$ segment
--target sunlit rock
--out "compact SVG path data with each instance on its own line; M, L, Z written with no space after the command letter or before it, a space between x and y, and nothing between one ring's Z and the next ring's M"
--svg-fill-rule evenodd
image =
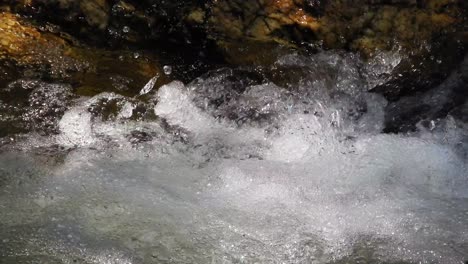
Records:
M251 37L260 40L275 40L275 32L281 31L288 27L299 27L316 31L320 26L316 18L312 16L305 11L305 5L304 1L295 1L291 0L273 1L269 0L265 1L247 1L224 0L214 2L210 10L211 16L208 21L213 25L215 30L235 38L244 37ZM278 40L281 40L281 36L278 36Z
M74 71L83 71L90 66L87 62L77 56L76 52L66 40L49 33L40 32L36 27L30 25L18 16L10 13L0 13L0 60L7 60L14 61L18 66L43 68L51 75L57 77L63 77Z
M61 33L50 32L46 28L33 25L20 16L9 13L0 13L0 61L11 61L16 67L16 71L28 70L29 77L50 78L61 80L66 79L74 79L84 87L93 86L98 89L104 89L115 78L128 78L129 87L120 92L127 93L134 93L153 76L163 70L154 59L148 56L135 56L131 53L126 51L118 52L111 52L82 45L72 37ZM124 64L132 69L131 72L118 66Z
M289 0L269 1L249 1L221 0L211 4L205 14L196 9L189 17L194 22L208 23L215 39L223 36L229 39L250 38L259 41L273 41L284 43L321 42L324 48L348 48L370 54L376 50L389 49L399 46L414 48L431 41L432 37L446 30L451 30L458 24L462 23L465 11L461 6L461 1L391 1L295 1Z

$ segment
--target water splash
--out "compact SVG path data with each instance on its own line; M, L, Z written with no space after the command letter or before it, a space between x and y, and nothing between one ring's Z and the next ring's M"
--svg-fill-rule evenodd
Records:
M159 78L159 75L157 75L155 76L149 80L149 81L143 88L140 92L140 93L138 94L143 95L150 93L153 89L155 85Z
M292 55L282 58L276 66L299 66L308 69L297 85L285 87L269 82L259 84L233 78L231 70L222 70L203 77L188 85L174 82L162 87L147 105L158 118L153 121L134 121L134 99L107 93L80 101L63 116L59 124L60 134L43 142L41 147L62 146L51 157L62 159L53 163L46 157L46 163L32 154L8 152L0 153L1 174L0 207L4 213L0 215L1 230L0 255L12 258L23 253L18 247L27 248L31 260L44 255L67 263L80 258L86 263L322 263L379 262L461 263L467 258L468 228L468 182L466 146L460 145L467 132L450 118L431 131L423 131L410 135L382 135L386 101L378 95L366 93L370 82L360 71L360 63L351 56L321 54L311 58ZM98 118L93 114L103 100L116 102L112 119ZM21 147L39 146L32 135ZM42 228L31 231L29 226Z

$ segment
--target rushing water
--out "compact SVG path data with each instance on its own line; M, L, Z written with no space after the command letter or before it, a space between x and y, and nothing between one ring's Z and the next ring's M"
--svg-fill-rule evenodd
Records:
M135 99L107 93L90 98L76 98L59 119L57 134L42 135L31 133L17 142L6 145L0 154L0 263L369 263L462 263L468 259L468 208L467 131L459 121L449 117L409 135L382 134L386 101L381 96L366 92L399 62L398 54L384 54L366 65L353 55L322 53L308 58L293 54L282 58L270 67L276 82L255 77L255 71L222 69L207 74L186 85L174 82ZM42 84L53 98L60 87Z

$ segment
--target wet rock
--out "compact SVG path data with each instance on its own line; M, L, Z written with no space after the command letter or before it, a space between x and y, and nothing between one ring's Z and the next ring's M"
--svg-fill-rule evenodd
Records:
M348 28L339 24L331 27L338 29L341 35L345 37L346 43L353 49L369 54L375 50L390 49L400 46L412 50L416 50L421 46L431 42L432 38L446 31L451 31L455 25L462 22L461 15L463 11L454 4L446 6L446 9L426 7L386 5L366 10L360 10L356 17L344 23L350 23L349 31L344 33ZM327 21L327 23L333 23L333 21Z
M260 41L273 41L284 43L321 42L325 48L347 48L369 54L376 50L390 49L398 45L412 47L416 47L429 40L433 35L449 29L461 21L465 11L460 7L463 1L368 1L364 0L356 1L295 1L291 0L269 1L252 1L223 0L215 2L203 13L196 9L191 16L193 22L202 21L209 26L212 38L243 39L248 38Z
M83 0L77 1L63 0L23 1L23 11L33 17L63 25L63 29L77 35L83 35L101 42L142 44L162 40L183 45L188 43L203 42L208 38L217 41L223 45L232 40L249 40L299 45L303 43L314 43L325 48L344 48L361 52L367 56L378 50L389 49L401 46L412 50L430 41L433 36L452 30L466 18L466 2L459 0L426 0L422 1L408 0L271 0L246 1L236 0L202 1L189 0L177 1L147 0L143 1L127 0L112 1L106 0ZM9 5L17 8L19 4Z
M157 86L168 82L170 78L180 78L185 74L176 67L171 75L164 74L155 57L147 52L95 49L81 43L85 40L96 39L102 42L111 39L109 46L118 47L120 43L152 46L153 41L162 40L167 47L178 42L172 52L183 54L177 47L185 47L184 52L196 41L212 40L223 61L231 65L254 66L271 65L280 57L294 49L303 50L342 49L356 51L368 59L383 50L399 50L403 57L401 62L385 81L374 87L372 91L382 94L397 105L395 114L389 109L389 120L395 117L394 128L406 118L400 113L413 112L415 117L429 110L424 106L406 111L403 97L413 97L429 91L443 83L464 57L468 41L460 41L467 32L466 2L458 0L427 0L423 1L403 0L340 0L332 1L304 0L274 0L244 1L236 0L200 1L179 1L175 2L151 0L142 1L128 0L111 1L101 0L58 0L48 1L39 0L35 1L11 1L0 6L6 12L0 13L0 85L4 86L18 76L54 81L65 81L72 84L73 92L81 96L93 96L105 91L130 97L136 96L149 80L159 76ZM293 71L279 68L276 72L259 74L282 87L291 82L287 77L295 78ZM10 12L26 13L36 20L30 23ZM213 46L203 46L200 57L205 56ZM449 110L440 110L445 114L456 106L451 106ZM97 43L88 40L88 45ZM50 16L55 11L58 15ZM70 32L74 37L63 32ZM74 39L83 35L87 37ZM395 130L388 125L390 131Z
M217 45L218 50L226 62L233 65L252 66L261 66L270 65L276 62L281 57L295 50L290 46L281 45L277 43L256 41L218 41Z
M0 13L0 60L6 60L13 61L16 66L26 68L41 68L43 72L47 72L51 77L63 77L68 76L70 72L83 71L89 68L88 62L77 57L75 51L67 41L54 35L41 32L36 28L28 24L18 16L10 13Z
M468 97L463 104L454 108L449 114L460 121L461 122L465 124L468 124Z
M58 119L63 115L70 101L73 98L71 85L47 83L35 80L22 79L9 84L6 88L0 89L0 96L1 100L0 109L0 138L20 133L29 132L33 131L42 134L56 133Z
M404 96L410 96L416 93L426 91L441 84L459 65L462 61L468 49L468 35L463 34L451 34L445 37L432 41L432 45L426 49L416 50L401 61L386 80L372 89L373 92L383 94L389 101L395 101Z
M131 97L136 96L149 80L157 76L155 88L169 82L169 76L164 75L157 58L153 55L143 51L136 51L118 50L112 51L87 46L65 33L58 31L51 25L35 24L18 15L3 11L0 16L0 138L9 137L34 131L43 134L56 133L56 123L71 104L70 99L76 96L92 96L105 92L110 92Z
M133 130L127 137L128 139L132 144L137 144L151 141L153 140L153 136L150 134L144 131Z
M100 30L104 30L108 27L110 12L110 8L109 1L105 0L81 0L77 1L71 0L28 0L18 4L12 5L18 10L34 12L38 14L45 11L42 9L47 8L47 12L59 12L55 15L64 16L56 19L63 19L64 21L77 22L77 20L81 20L90 26Z
M91 96L103 91L112 91L127 95L136 95L147 81L156 75L160 75L158 86L167 81L167 77L162 74L162 70L154 56L138 51L133 52L125 51L110 51L84 46L72 37L60 32L51 32L47 26L37 26L29 23L19 16L8 13L0 13L0 67L6 80L12 79L5 75L15 75L11 72L28 77L71 82L78 88L78 94ZM118 79L126 81L114 81Z
M316 31L320 26L316 18L307 13L304 8L306 3L302 1L285 0L279 1L250 1L228 0L215 1L210 8L210 16L208 21L215 32L227 35L232 38L250 37L258 40L267 41L273 40L282 41L288 41L286 36L281 36L281 32L288 27L296 27Z
M170 81L169 77L163 74L162 66L160 66L157 59L153 55L142 52L132 52L119 50L115 51L109 51L97 49L83 49L81 55L87 59L92 66L90 70L78 72L71 77L72 81L76 84L77 88L76 93L82 96L93 96L102 92L112 92L127 96L136 96L149 80L158 75L159 77L154 85L158 87Z
M419 92L413 95L403 97L387 106L386 110L385 127L385 132L395 133L413 131L420 125L432 129L438 122L449 114L463 122L467 119L462 115L465 113L468 100L468 55L460 65L457 70L452 73L449 77L438 86L423 92Z
M205 31L208 38L215 41L219 52L228 63L236 65L268 65L293 49L315 52L325 49L343 49L357 52L365 58L372 58L383 51L399 52L402 57L401 64L384 78L388 80L379 84L372 91L383 94L390 100L394 101L405 95L410 95L417 91L424 91L440 84L460 62L464 55L466 43L459 43L460 36L466 29L468 13L464 1L440 1L432 0L420 1L364 0L352 1L346 0L324 1L297 1L289 0L271 1L265 0L257 1L219 0L195 9L186 18L187 23L197 25Z
M151 0L140 1L134 0L81 0L77 1L69 0L33 0L20 3L12 1L6 8L31 16L37 20L49 22L62 26L62 30L101 45L119 45L123 44L146 45L159 39L167 39L168 34L182 36L190 32L183 32L182 22L195 1L173 1Z

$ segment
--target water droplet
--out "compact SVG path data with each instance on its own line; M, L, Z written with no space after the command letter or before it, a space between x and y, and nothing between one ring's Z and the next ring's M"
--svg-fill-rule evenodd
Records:
M166 75L171 75L172 73L172 67L167 65L163 67L163 70Z
M124 26L122 30L124 33L129 33L130 32L130 28L128 26Z
M150 80L144 87L140 92L140 95L143 95L149 93L154 87L156 83L159 78L159 75L157 75L150 79Z

